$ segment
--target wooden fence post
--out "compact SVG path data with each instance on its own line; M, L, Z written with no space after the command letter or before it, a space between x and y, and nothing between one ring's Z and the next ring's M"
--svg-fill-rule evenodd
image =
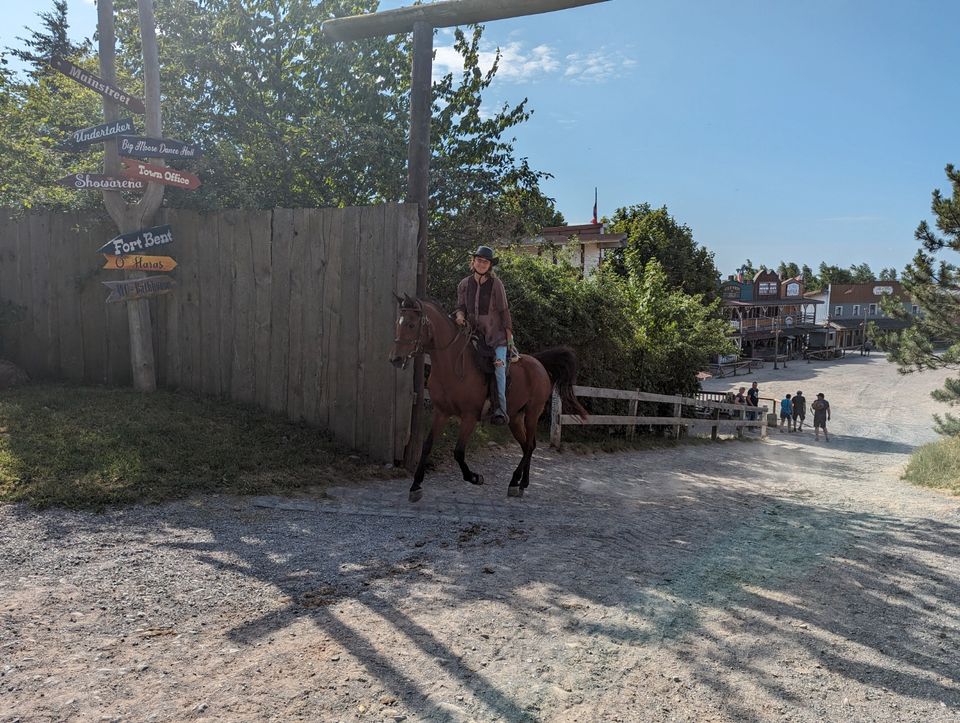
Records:
M638 398L633 398L629 404L629 416L636 417L638 413ZM632 423L627 427L627 437L629 440L633 440L635 435L636 425ZM635 390L639 395L640 388Z
M744 436L744 428L743 424L745 420L746 414L745 407L739 410L739 418L741 423L737 428L737 433L738 439L742 440Z
M551 416L550 445L559 450L561 447L561 421L560 416L562 412L562 401L555 385L552 392L551 407Z
M715 442L718 438L718 433L719 429L716 423L711 430L711 439ZM720 417L720 409L719 407L714 410L713 419L718 422Z
M768 424L767 407L765 406L761 408L762 413L761 438L766 438L768 434Z
M678 395L675 400L677 400L674 406L674 417L679 421L682 417L682 397ZM679 440L681 434L682 424L678 422L674 427L674 436L676 440Z

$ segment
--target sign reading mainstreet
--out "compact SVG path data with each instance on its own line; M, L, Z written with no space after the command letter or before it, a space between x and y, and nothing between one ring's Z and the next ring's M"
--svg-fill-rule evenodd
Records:
M99 174L79 173L56 180L57 184L72 189L125 191L130 190L143 190L147 187L144 182L128 178Z
M122 158L122 161L126 167L123 173L126 177L144 181L173 186L190 190L194 190L200 186L200 178L188 172L152 164L147 164L134 159Z
M84 86L120 104L124 105L139 114L144 114L146 110L143 101L106 82L102 79L67 60L57 57L50 58L49 64L55 69Z
M107 303L126 301L170 293L177 284L175 280L166 276L153 276L140 279L132 279L120 281L111 281L101 282L110 289L110 295L106 298Z
M142 158L169 158L176 159L180 158L191 159L200 157L201 153L196 146L171 139L162 139L128 135L122 135L118 141L118 148L121 155Z
M136 254L148 249L156 248L170 244L174 240L171 226L168 224L123 234L112 239L98 249L98 253L114 256L118 256L130 254Z
M129 134L135 130L132 117L78 130L72 133L71 136L58 145L56 149L67 151L77 150L90 145L103 142L113 137Z
M111 270L165 272L171 271L177 266L177 262L172 257L166 256L124 255L115 255L103 254L106 262L102 268Z

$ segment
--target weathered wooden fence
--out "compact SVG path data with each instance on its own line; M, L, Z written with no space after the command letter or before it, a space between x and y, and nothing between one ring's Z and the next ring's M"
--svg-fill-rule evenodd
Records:
M749 407L709 400L643 392L638 390L626 390L573 386L575 396L582 397L625 400L629 402L629 415L590 415L586 421L575 415L563 413L561 398L555 388L552 399L550 445L559 449L562 444L562 427L567 426L600 425L624 426L631 430L637 425L673 427L675 436L679 437L681 429L696 427L710 428L712 437L716 439L720 433L731 431L741 437L743 429L754 427L759 429L762 436L766 436L767 422L767 407ZM638 407L641 402L656 403L658 407L669 406L670 414L638 416ZM758 419L748 419L750 413L758 415ZM727 418L720 418L725 413Z
M414 291L418 221L416 205L395 204L372 207L333 209L191 211L166 209L155 222L172 224L175 241L162 252L177 259L177 290L151 301L158 382L163 386L249 403L329 429L340 442L386 462L400 459L408 436L412 374L398 372L387 363L395 322L394 291ZM121 279L120 272L101 270L105 260L95 251L117 233L109 222L87 214L47 213L21 216L0 215L0 297L25 307L25 318L2 333L0 354L24 367L34 378L62 379L96 384L127 385L131 379L126 314L122 303L104 304L108 291L100 281Z

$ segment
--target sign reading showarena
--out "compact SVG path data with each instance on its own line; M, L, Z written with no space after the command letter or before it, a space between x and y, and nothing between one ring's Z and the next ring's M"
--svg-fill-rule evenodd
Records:
M106 262L102 268L111 270L167 272L176 268L177 262L170 256L124 255L115 255L103 254Z
M135 130L132 117L78 130L72 133L70 137L58 144L57 149L68 151L103 142L114 137L129 134Z
M166 276L153 276L140 279L132 279L120 281L111 281L101 282L110 289L110 295L106 298L107 303L132 300L142 298L155 296L168 293L177 285L175 280Z
M98 253L114 256L118 256L142 252L147 249L168 245L174 241L171 225L168 224L123 234L112 239L98 249Z
M123 105L140 114L144 114L146 109L142 100L132 96L71 62L59 57L50 58L49 64L55 69L86 87L114 101Z
M99 174L79 173L56 180L57 184L68 188L77 189L104 190L115 190L119 191L130 190L143 190L147 187L144 182L128 178Z
M190 190L194 190L200 186L200 179L195 175L184 171L142 162L135 159L124 158L120 159L126 167L123 173L126 177L139 180L173 186Z
M129 135L122 135L118 140L118 147L121 155L142 158L181 158L192 159L201 157L200 150L195 146L171 139L162 139Z

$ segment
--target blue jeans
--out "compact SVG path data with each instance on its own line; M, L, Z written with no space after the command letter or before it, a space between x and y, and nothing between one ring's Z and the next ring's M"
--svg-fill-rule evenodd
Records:
M506 390L506 370L507 346L497 346L495 349L495 359L502 364L495 365L495 375L498 389L497 389L500 402L500 407L504 414L507 415Z

